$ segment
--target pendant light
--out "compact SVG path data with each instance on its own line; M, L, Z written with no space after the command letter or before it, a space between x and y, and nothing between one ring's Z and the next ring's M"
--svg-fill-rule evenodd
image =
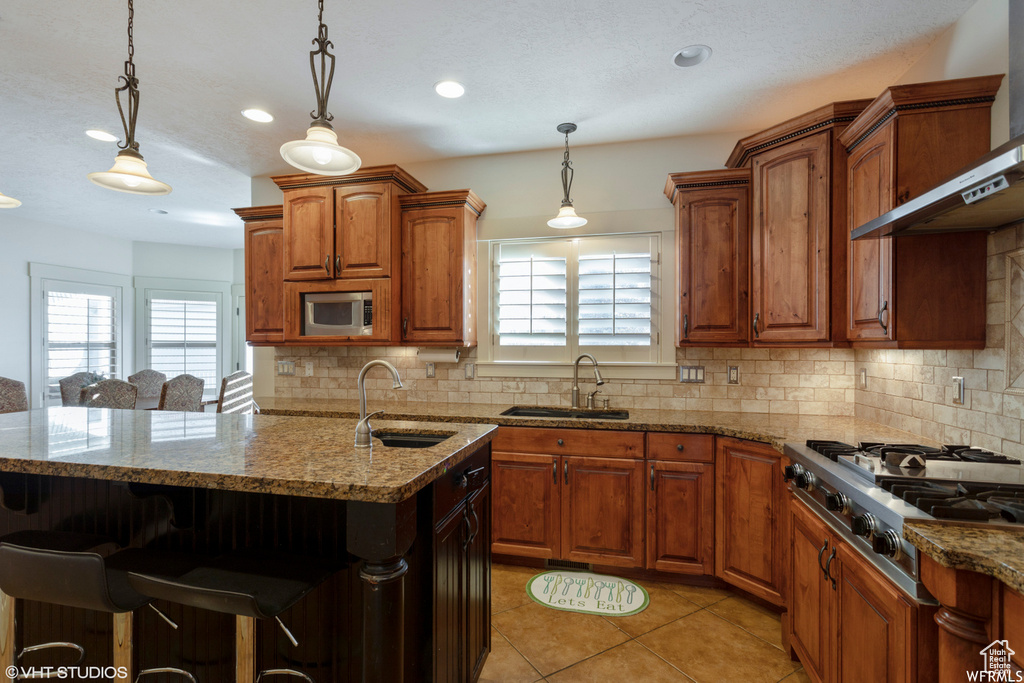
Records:
M549 227L560 229L569 229L581 227L587 223L587 219L581 217L576 214L571 199L569 195L574 173L570 159L568 138L569 134L577 129L576 123L562 123L557 126L557 131L565 134L565 148L561 174L564 194L560 209L556 217L546 222Z
M287 142L281 146L280 153L287 163L301 170L318 175L336 176L349 174L359 169L362 161L353 151L339 145L337 136L330 123L334 117L326 111L333 78L336 57L327 50L334 45L328 40L328 28L323 21L323 0L318 0L319 12L318 36L312 42L318 48L310 52L310 64L317 101L317 110L309 115L314 119L307 131L305 139ZM317 75L316 58L319 54L320 75Z
M7 196L0 192L0 209L4 209L15 208L21 205L21 201L18 200L12 197Z
M102 187L122 192L146 195L167 195L173 190L170 186L153 178L147 170L147 165L138 150L139 146L135 139L135 132L139 101L138 80L135 75L134 63L133 24L134 15L133 0L128 0L128 59L125 63L125 72L119 79L124 84L115 89L115 97L125 133L125 142L117 144L121 151L117 155L113 166L109 171L89 173L88 177L92 182ZM121 102L121 92L127 92L127 117Z

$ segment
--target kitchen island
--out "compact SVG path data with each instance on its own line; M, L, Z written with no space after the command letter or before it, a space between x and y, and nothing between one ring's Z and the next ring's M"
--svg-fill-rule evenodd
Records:
M489 542L489 444L496 427L484 424L373 422L376 429L446 436L442 442L425 448L353 447L355 420L70 408L52 408L0 416L0 534L23 530L56 530L106 535L122 546L214 554L233 551L311 555L331 561L339 571L281 616L300 641L291 647L272 621L257 622L250 644L256 671L269 668L298 667L317 680L422 680L432 668L435 678L467 678L482 665L489 643L489 556L485 551ZM150 610L137 610L131 624L130 666L133 671L156 666L176 666L193 671L199 680L234 680L236 673L236 619L231 616L160 602L158 606L182 627L174 632ZM17 644L67 639L87 646L86 665L109 666L113 637L110 615L19 600ZM14 609L5 611L0 652L6 666L14 656ZM483 633L455 633L469 623ZM452 572L460 572L461 582L449 584ZM475 648L473 662L458 658ZM445 647L456 653L442 662Z

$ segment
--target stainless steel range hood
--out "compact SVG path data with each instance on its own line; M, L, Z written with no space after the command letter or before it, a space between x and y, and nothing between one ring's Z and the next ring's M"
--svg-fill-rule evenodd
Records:
M1024 134L991 152L949 180L852 231L851 240L947 232L982 230L994 230L1024 220Z

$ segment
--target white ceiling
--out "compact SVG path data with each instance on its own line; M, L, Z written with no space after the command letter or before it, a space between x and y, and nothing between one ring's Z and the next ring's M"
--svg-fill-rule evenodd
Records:
M325 16L338 60L330 104L341 143L359 153L366 165L559 147L563 143L554 126L566 120L581 124L572 145L759 129L834 100L871 97L902 75L940 33L961 17L975 0L587 0L475 0L346 2L325 0ZM5 0L0 7L0 141L0 191L23 201L23 206L0 215L61 224L135 240L227 247L241 246L241 229L230 208L249 205L250 176L292 171L278 156L281 143L303 136L315 103L307 56L317 27L315 0L139 0L135 9L135 64L142 94L136 139L153 175L175 187L171 196L151 198L112 192L87 182L86 173L111 167L116 145L86 138L85 128L102 128L123 138L113 94L126 57L127 2L123 0ZM675 51L694 42L711 45L714 56L698 69L680 69L670 62ZM444 77L463 81L468 93L458 101L439 98L431 86ZM264 107L277 118L272 124L251 123L238 114L245 107ZM164 208L169 215L155 216L148 208Z

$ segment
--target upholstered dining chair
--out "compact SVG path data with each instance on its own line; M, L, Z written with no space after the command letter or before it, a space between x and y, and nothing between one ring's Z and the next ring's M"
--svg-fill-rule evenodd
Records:
M239 371L223 378L221 385L217 408L217 413L249 413L258 412L258 408L253 400L253 378L251 374L244 371Z
M147 398L160 397L163 385L167 380L167 376L163 373L150 369L143 369L127 378L128 382L138 386L138 398Z
M135 409L138 392L138 387L128 382L117 379L106 379L81 389L81 396L80 405L90 407L124 409Z
M86 371L73 374L59 380L62 402L62 406L79 406L81 398L81 388L97 381L98 375L95 373Z
M24 411L28 411L28 404L26 388L23 382L3 377L0 377L0 413L4 413Z
M203 379L187 374L181 374L165 382L162 387L158 406L158 410L203 412L202 397L205 383Z

